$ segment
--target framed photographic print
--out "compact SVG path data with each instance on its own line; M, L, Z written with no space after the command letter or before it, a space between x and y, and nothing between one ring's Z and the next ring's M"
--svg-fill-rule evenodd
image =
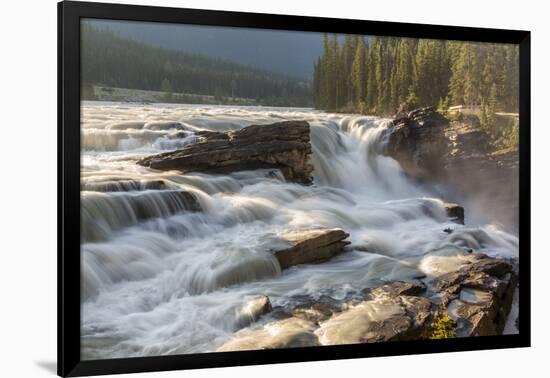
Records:
M77 2L60 2L59 9L59 325L59 376L74 376L519 347L530 345L530 33L519 31Z

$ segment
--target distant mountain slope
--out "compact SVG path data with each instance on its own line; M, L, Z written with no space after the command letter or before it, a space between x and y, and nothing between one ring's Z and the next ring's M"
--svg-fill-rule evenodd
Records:
M223 98L232 97L239 97L257 100L258 104L288 106L308 106L312 104L310 82L273 73L225 60L197 54L156 47L120 36L119 34L105 28L99 29L92 23L84 22L82 29L82 75L83 87L97 84L114 87L175 92L215 96L223 103Z
M108 28L124 37L130 37L135 40L161 47L198 53L227 59L240 63L279 73L304 79L311 80L313 72L313 64L322 52L322 37L321 33L296 32L256 29L167 24L106 20L93 20L92 24L97 27Z

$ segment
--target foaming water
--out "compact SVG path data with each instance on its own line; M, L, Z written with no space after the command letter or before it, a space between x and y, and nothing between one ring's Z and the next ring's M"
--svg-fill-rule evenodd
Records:
M388 134L387 121L376 117L331 114L305 109L209 106L144 105L84 103L82 109L82 164L81 175L82 229L81 233L82 277L82 356L87 359L204 352L215 351L236 332L249 325L254 317L245 311L251 298L268 294L273 306L292 306L299 298L327 296L340 300L383 280L411 280L421 277L433 277L455 269L469 260L469 249L497 256L517 257L518 239L492 225L476 224L456 225L447 218L442 201L406 178L395 160L381 155ZM267 170L237 172L227 175L185 174L175 171L159 172L135 164L136 160L148 154L176 149L197 140L194 134L197 130L229 131L255 124L268 124L283 120L305 120L310 123L315 185L307 186L287 183L279 171ZM305 230L320 227L340 227L350 234L349 251L325 263L298 266L282 271L272 253L279 235L292 230ZM353 329L343 329L337 325L348 320L344 317L331 322L321 331L320 340L331 343L354 338ZM362 306L353 311L359 317L372 318L373 309ZM453 229L451 235L442 231L449 227Z

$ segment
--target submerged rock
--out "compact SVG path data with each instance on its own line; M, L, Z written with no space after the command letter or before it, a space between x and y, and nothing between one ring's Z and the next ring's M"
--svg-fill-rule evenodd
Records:
M129 191L156 190L162 190L167 188L167 183L163 180L108 180L110 181L88 182L81 183L81 190L88 191L110 192Z
M155 218L170 216L182 212L197 212L203 209L195 193L183 190L153 190L149 191L109 193L87 191L81 192L81 241L98 241L106 239L112 231Z
M456 223L464 225L464 208L454 203L445 203L444 206L448 217L452 219L452 221L456 222Z
M350 235L341 229L322 229L316 230L297 232L293 232L282 235L282 241L289 246L274 252L274 253L282 269L301 264L308 263L317 262L329 259L343 252L345 246L351 243L344 240Z
M258 320L262 316L268 313L272 310L272 306L268 296L264 295L259 296L248 300L239 310L239 327L241 328L247 326L252 323Z
M281 171L286 180L302 184L312 184L312 179L311 175L313 168L309 161L309 156L312 152L309 133L309 124L304 121L287 121L266 125L252 125L236 131L225 132L202 131L195 134L201 139L196 143L190 144L178 150L149 156L138 161L138 164L161 170L179 170L184 172L227 173L238 171L275 168Z

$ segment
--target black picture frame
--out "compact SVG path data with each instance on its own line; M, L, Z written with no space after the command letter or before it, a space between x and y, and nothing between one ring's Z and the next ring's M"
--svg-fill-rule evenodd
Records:
M205 368L340 359L524 347L530 346L530 118L530 31L524 31L354 20L175 8L64 1L58 4L58 375L63 376L76 376ZM80 356L80 228L80 79L80 18L91 18L208 25L338 33L345 33L488 42L518 43L520 51L520 175L519 251L521 263L519 286L521 300L519 334L510 335L382 343L248 351L81 361Z

